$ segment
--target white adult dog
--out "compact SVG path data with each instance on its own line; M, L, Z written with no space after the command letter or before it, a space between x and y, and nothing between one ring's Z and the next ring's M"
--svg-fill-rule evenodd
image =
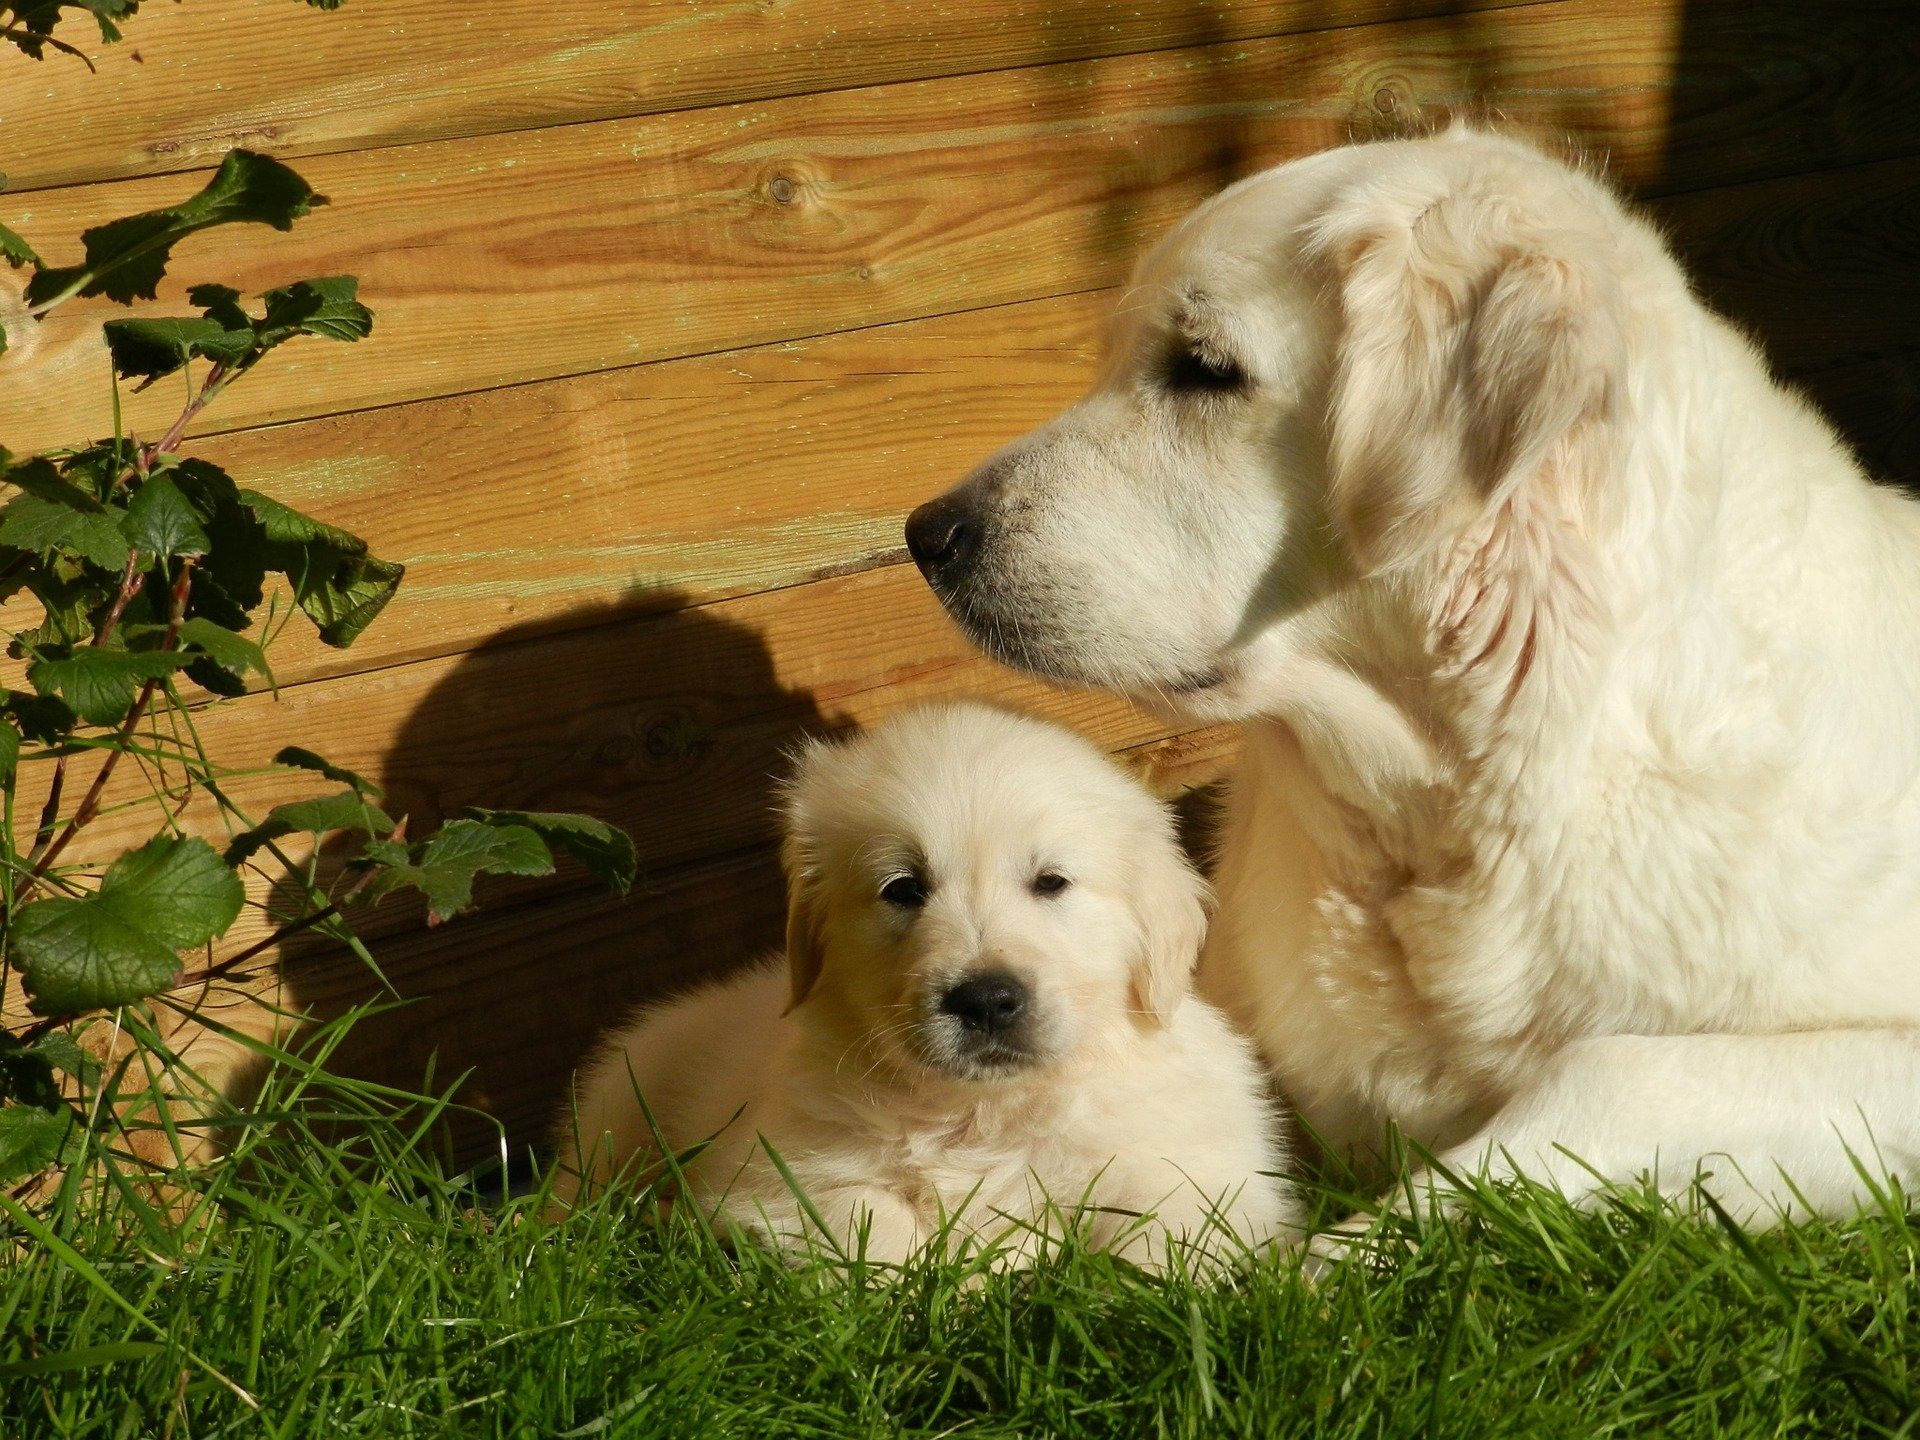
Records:
M1140 266L1092 394L909 519L909 548L953 616L992 654L1044 674L1161 700L1196 718L1247 722L1218 859L1219 910L1199 984L1252 1032L1307 1121L1332 1142L1367 1145L1391 1120L1457 1170L1531 1174L1579 1197L1651 1174L1670 1192L1704 1174L1723 1203L1756 1221L1784 1206L1843 1216L1868 1191L1856 1167L1915 1178L1920 1139L1920 508L1868 480L1823 419L1770 373L1750 341L1700 305L1656 232L1592 178L1514 140L1463 130L1427 139L1333 149L1240 182L1190 216Z
M1158 1265L1172 1242L1211 1264L1290 1232L1296 1219L1263 1073L1253 1049L1211 1005L1187 995L1205 927L1205 886L1178 848L1168 811L1089 743L1055 726L977 704L912 711L849 743L811 745L802 756L786 805L790 909L786 965L772 964L643 1012L601 1052L559 1128L562 1200L577 1196L580 1177L659 1167L656 1134L678 1152L700 1204L783 1246L826 1242L895 1263L934 1241L992 1241L999 1264L1027 1262L1072 1219L1089 1243Z

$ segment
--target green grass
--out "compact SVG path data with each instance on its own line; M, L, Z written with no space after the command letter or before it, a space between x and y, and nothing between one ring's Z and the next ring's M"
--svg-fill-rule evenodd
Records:
M1898 1205L1850 1224L1747 1239L1627 1196L1604 1214L1576 1214L1549 1196L1507 1189L1479 1196L1456 1223L1423 1227L1389 1264L1348 1267L1315 1287L1283 1256L1218 1286L1152 1277L1098 1255L1070 1254L1028 1276L989 1276L962 1264L918 1264L899 1274L725 1252L692 1221L644 1224L630 1199L604 1199L555 1227L537 1223L538 1196L486 1206L425 1156L426 1119L400 1123L379 1096L293 1073L274 1080L230 1158L202 1179L209 1203L186 1224L155 1212L135 1187L116 1197L71 1184L49 1211L0 1217L12 1255L0 1261L0 1436L1113 1436L1279 1436L1896 1435L1920 1430L1919 1236ZM347 1116L355 1138L327 1129Z

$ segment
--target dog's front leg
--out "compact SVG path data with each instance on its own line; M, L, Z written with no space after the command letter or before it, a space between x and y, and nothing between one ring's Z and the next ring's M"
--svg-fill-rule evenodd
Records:
M840 1250L849 1257L860 1256L871 1262L894 1265L903 1264L925 1244L929 1235L918 1213L897 1191L877 1186L846 1186L830 1189L813 1197L821 1218L827 1223Z
M1578 1204L1592 1204L1614 1188L1650 1181L1665 1196L1685 1197L1696 1183L1734 1218L1748 1225L1767 1225L1792 1216L1850 1217L1892 1178L1910 1188L1920 1177L1920 1029L1856 1029L1769 1034L1593 1037L1570 1043L1535 1083L1515 1096L1474 1137L1435 1156L1402 1186L1396 1210L1436 1201L1444 1210L1457 1200L1454 1180L1527 1178L1557 1190ZM1316 1240L1312 1250L1324 1260L1339 1258L1371 1222L1361 1215Z

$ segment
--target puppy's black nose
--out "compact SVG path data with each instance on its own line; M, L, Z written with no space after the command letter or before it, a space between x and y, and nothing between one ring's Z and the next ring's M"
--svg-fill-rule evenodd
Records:
M1025 984L1010 974L990 973L971 977L956 984L946 991L941 1002L942 1011L957 1018L966 1030L985 1037L1004 1037L1021 1023L1029 1005L1029 992Z
M958 492L950 492L916 508L907 519L904 533L908 549L917 566L929 580L951 576L966 566L978 549L981 527L969 501Z

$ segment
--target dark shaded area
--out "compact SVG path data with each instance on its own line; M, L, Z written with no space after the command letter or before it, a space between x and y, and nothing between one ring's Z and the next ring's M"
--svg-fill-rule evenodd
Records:
M782 934L783 886L775 851L774 784L785 769L784 751L799 735L831 728L810 695L781 687L762 638L704 606L658 615L661 594L581 614L566 635L508 631L461 659L412 715L377 777L419 834L464 805L586 812L628 828L641 848L641 877L625 900L599 892L567 861L550 881L481 881L477 910L429 931L418 905L381 910L370 946L405 1005L360 1021L335 1059L338 1069L398 1086L442 1089L462 1075L457 1100L501 1121L514 1150L536 1142L575 1064L599 1031L639 1002L778 945ZM382 993L377 982L352 956L328 952L293 960L287 967L299 1003L324 1020ZM454 1116L449 1133L455 1154L467 1164L497 1148L500 1133L480 1115Z
M1749 329L1764 346L1778 373L1794 380L1828 413L1875 476L1920 489L1920 171L1907 118L1920 103L1920 14L1907 0L1808 6L1697 0L1685 7L1677 51L1666 172L1673 178L1699 172L1792 177L1678 196L1656 206L1708 303ZM1898 139L1889 148L1875 142L1889 132ZM1663 178L1659 190L1685 188Z

